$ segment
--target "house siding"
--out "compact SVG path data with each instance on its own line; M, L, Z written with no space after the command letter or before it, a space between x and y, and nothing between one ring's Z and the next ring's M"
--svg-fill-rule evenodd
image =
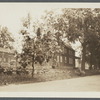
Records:
M62 48L62 53L57 53L56 56L57 65L60 67L66 66L64 67L70 66L71 67L75 67L75 51L74 50L63 45L61 48Z
M13 53L6 52L0 51L0 66L4 68L15 68L16 67L15 64L16 63L15 58ZM14 61L13 62L13 63L10 62Z

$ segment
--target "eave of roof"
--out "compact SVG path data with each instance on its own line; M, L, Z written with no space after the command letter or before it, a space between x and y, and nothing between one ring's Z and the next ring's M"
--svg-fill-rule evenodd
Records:
M75 56L75 59L82 59L79 57Z
M74 50L70 45L66 44L64 44L66 47L72 50Z

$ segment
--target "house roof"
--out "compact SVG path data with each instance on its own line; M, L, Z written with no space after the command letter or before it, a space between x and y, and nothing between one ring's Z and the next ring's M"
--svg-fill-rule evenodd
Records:
M64 43L65 46L73 50L75 50L68 44Z
M61 39L58 40L61 42L58 42L64 45L64 46L72 50L74 50L71 46L71 44L70 46L66 40L66 42L61 40Z
M70 44L69 46L69 44L62 41L62 44L66 47L72 50L74 50L71 46Z
M2 52L14 54L14 50L4 48L0 47L0 52Z
M82 59L79 57L75 56L75 59Z

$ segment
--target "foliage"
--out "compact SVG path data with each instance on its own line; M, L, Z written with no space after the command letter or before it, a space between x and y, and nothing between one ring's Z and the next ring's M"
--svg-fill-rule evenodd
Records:
M89 56L86 58L90 58L90 62L89 60L90 65L90 69L92 69L92 65L94 65L95 68L99 67L100 65L99 61L100 63L99 51L100 53L100 47L99 49L100 43L100 34L99 29L100 31L99 25L100 27L99 23L100 21L99 17L100 19L100 12L99 14L100 9L95 9L93 10L94 14L93 12L94 16L91 23L92 23L91 26L90 30L88 31L91 33L89 37L88 36L88 40L87 43L88 41L87 47L87 51L90 53L87 53L91 55L87 55Z
M10 32L9 32L7 27L0 27L0 47L7 48L12 48L12 47L11 43L15 41L14 40L13 37L12 37Z
M52 26L53 30L59 32L61 36L62 36L66 35L64 36L71 42L80 41L80 42L82 46L82 65L81 67L83 71L85 69L86 53L88 53L91 52L92 48L94 48L94 46L97 50L98 46L97 45L100 44L100 42L98 42L98 37L100 36L99 33L100 32L99 29L99 24L98 24L100 20L99 19L100 15L99 13L99 9L83 8L75 8L77 9L71 8L65 8L62 10L62 14L58 15L58 16L53 13L52 11L47 14L45 18L48 18L45 20L48 20L48 24L50 24ZM87 48L88 48L88 52L87 52ZM96 45L94 45L95 43Z
M55 36L56 35L51 34L51 32L47 30L47 31L46 33L42 27L42 31L41 28L38 26L36 31L36 26L35 28L36 32L30 31L35 29L32 29L35 27L31 27L32 24L30 20L31 20L30 17L29 13L28 16L25 20L24 19L23 26L24 27L21 31L22 36L23 34L23 46L22 53L20 55L21 59L20 60L21 67L22 65L25 69L28 65L32 64L32 68L33 68L32 72L32 76L33 76L34 70L34 63L35 63L39 62L41 66L41 63L42 65L43 61L47 61L47 62L51 59L49 58L53 58L55 53L56 52L57 52L60 50L58 49L59 47L57 43L57 40ZM41 33L43 32L44 34Z

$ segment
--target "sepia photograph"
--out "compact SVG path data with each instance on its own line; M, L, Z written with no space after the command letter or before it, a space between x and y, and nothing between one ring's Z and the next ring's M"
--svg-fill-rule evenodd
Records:
M42 96L46 97L46 94L49 93L47 97L51 96L50 92L54 98L58 92L57 97L61 96L60 95L62 92L62 97L71 96L70 92L75 96L75 93L79 93L76 96L80 96L80 92L82 96L85 97L84 94L88 92L91 97L96 93L98 93L94 96L100 96L100 38L100 3L43 3L0 3L0 97L5 96L10 93L11 97L15 92L14 96L17 96L17 93L24 92L23 96L33 96L36 92L36 96ZM30 95L30 91L31 93L33 95ZM93 94L92 96L91 91Z

